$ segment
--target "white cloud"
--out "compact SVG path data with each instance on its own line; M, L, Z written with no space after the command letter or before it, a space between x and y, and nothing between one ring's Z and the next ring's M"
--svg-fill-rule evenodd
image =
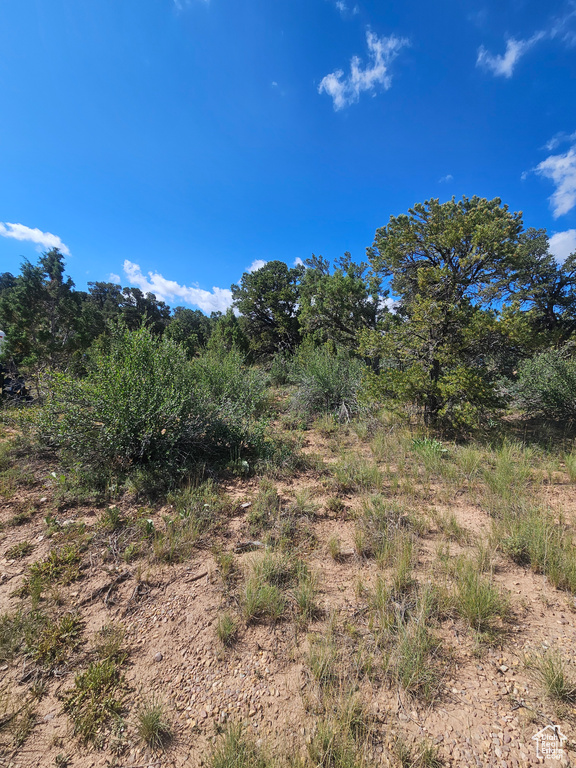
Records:
M556 188L550 199L554 218L558 217L569 212L576 204L576 145L572 145L565 154L551 155L543 161L533 170L539 175L549 179L553 182Z
M109 276L109 282L116 284L120 284L121 280L120 276L115 273L110 273Z
M335 6L342 15L346 15L348 14L355 15L359 13L359 6L356 4L350 7L345 0L335 0Z
M266 265L266 261L262 259L257 259L252 262L252 263L246 270L247 272L252 273L257 271Z
M189 287L167 279L157 272L148 272L146 277L142 272L140 266L125 259L123 266L123 270L131 284L139 288L144 292L154 293L159 300L171 302L175 299L179 299L186 303L197 306L205 312L218 311L225 311L232 305L232 294L230 290L216 287L212 287L212 292L202 289L196 286Z
M452 181L453 181L454 178L452 174L447 174L439 179L439 183L448 183Z
M576 229L571 229L561 232L556 233L549 239L549 249L559 263L563 263L567 257L576 252Z
M303 260L299 257L296 257L293 265L295 267L299 266L303 266L304 264Z
M552 137L544 146L544 149L551 151L555 150L562 144L576 141L576 132L569 134L565 132L559 132Z
M400 50L408 44L408 40L394 35L380 38L368 29L367 34L367 44L369 55L368 64L363 68L360 58L356 55L351 59L350 74L345 77L342 70L337 70L325 76L320 83L318 93L326 92L333 100L333 107L337 111L358 101L361 93L366 92L375 95L379 86L386 91L391 85L391 77L388 72L390 63L396 58Z
M479 47L476 64L486 69L496 76L501 76L510 78L518 61L533 45L546 36L545 32L541 31L536 33L530 38L526 40L517 40L513 38L509 38L506 42L506 49L503 55L496 55L492 54L483 46Z
M27 241L32 242L43 248L49 249L58 248L63 255L70 256L70 250L62 241L59 237L49 232L43 232L37 228L31 228L21 224L0 222L0 236L14 239L20 241Z
M177 11L182 11L186 7L188 7L194 3L192 2L199 2L208 5L211 0L174 0L174 5Z

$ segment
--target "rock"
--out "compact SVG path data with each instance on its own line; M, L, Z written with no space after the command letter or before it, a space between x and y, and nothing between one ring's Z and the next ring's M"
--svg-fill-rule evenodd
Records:
M159 662L162 661L163 657L163 655L161 652L157 652L154 656L153 658L155 662Z

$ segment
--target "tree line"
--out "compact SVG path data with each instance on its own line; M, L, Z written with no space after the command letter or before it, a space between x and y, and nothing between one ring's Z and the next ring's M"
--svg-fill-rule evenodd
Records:
M206 350L238 350L247 362L269 366L274 359L287 359L322 346L336 357L358 358L365 364L365 389L373 399L387 399L419 406L428 424L472 425L505 403L523 368L540 355L548 354L543 374L570 375L576 326L576 252L560 264L550 252L546 230L524 227L521 213L512 212L500 199L464 198L443 203L435 198L416 205L378 229L365 261L356 263L348 252L333 265L315 254L294 268L273 259L255 272L245 272L238 285L232 285L233 308L207 316L200 311L177 306L173 311L153 294L107 282L89 282L87 291L76 290L71 278L65 276L64 256L54 248L41 256L36 266L25 260L19 275L0 274L0 327L8 334L3 357L35 375L47 370L75 369L81 376L84 355L91 346L106 338L116 324L134 330L145 324L152 333L178 341L191 359Z

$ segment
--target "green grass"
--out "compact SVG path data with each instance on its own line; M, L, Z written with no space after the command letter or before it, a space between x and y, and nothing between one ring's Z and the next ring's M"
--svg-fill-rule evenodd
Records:
M324 687L336 682L338 678L338 651L333 638L319 635L310 636L307 663L313 677L320 686Z
M376 464L368 461L354 454L349 454L343 456L333 467L334 478L338 490L345 493L352 492L367 492L379 490L382 486L383 480L382 475Z
M7 559L21 559L28 556L34 549L34 545L27 540L26 540L14 545L7 550L6 549L5 555Z
M554 587L576 593L576 554L571 533L551 511L544 508L532 507L510 511L495 523L495 534L500 543L500 549L517 564L530 567L534 572L545 574Z
M496 631L498 622L507 618L509 611L509 602L507 597L494 583L492 579L480 573L476 562L468 559L461 559L456 567L454 604L457 612L476 632L490 634Z
M283 617L287 608L287 600L281 589L277 586L266 582L255 576L251 576L246 582L241 604L244 618L248 624L263 620L275 622Z
M38 637L33 641L34 657L43 664L49 666L64 660L77 648L80 642L84 623L79 615L67 613L54 620L49 619L42 628Z
M110 659L90 663L89 668L75 676L74 687L63 695L64 710L68 715L72 723L73 733L85 742L101 743L103 731L121 716L123 709L122 696L124 685L124 678L119 665Z
M273 768L274 762L256 742L247 736L239 724L234 724L227 728L220 738L216 742L209 759L209 768Z
M46 589L52 585L67 585L80 578L81 553L77 544L66 544L58 549L53 549L45 560L32 563L29 568L22 589L22 594L29 594L34 600L38 600Z
M163 705L157 698L153 697L143 702L138 708L136 714L136 728L139 738L149 747L154 750L164 749L169 744L173 737L173 730L166 716Z
M557 701L576 704L576 680L571 677L559 652L554 650L549 650L541 656L528 657L526 664L542 687L548 697Z
M108 623L95 633L93 639L93 648L99 660L110 660L120 664L124 661L127 656L127 652L124 647L125 633L124 627L120 624Z
M28 649L33 648L35 642L40 635L46 619L39 611L22 612L18 611L14 613L5 613L0 616L0 662L11 662L14 657Z
M234 616L228 612L218 615L216 630L218 638L223 645L230 648L236 641L238 634L238 623Z

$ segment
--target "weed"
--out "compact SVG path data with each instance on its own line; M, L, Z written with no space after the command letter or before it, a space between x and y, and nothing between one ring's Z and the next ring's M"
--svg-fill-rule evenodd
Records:
M576 700L576 681L569 676L564 662L559 652L554 650L548 650L544 655L531 657L526 660L527 667L532 670L534 676L542 686L548 697L556 700L574 704Z
M449 540L464 544L469 540L469 533L462 527L453 513L445 514L434 511L431 515L439 529Z
M226 588L229 589L234 581L237 571L235 560L235 556L233 551L227 551L216 548L213 552L220 576Z
M216 631L219 640L224 646L229 647L233 645L237 638L238 634L238 624L235 618L228 612L227 612L218 616Z
M308 755L312 765L316 768L360 768L362 760L352 734L335 723L323 718L318 724L313 738L308 747Z
M121 664L125 660L127 653L124 649L125 630L123 626L119 624L110 623L105 625L94 634L93 643L94 650L99 660L109 660Z
M567 475L568 473L569 478L572 483L576 482L576 452L573 451L565 456L564 459Z
M308 657L307 662L313 677L318 683L322 687L329 685L337 680L337 668L338 654L337 649L332 637L314 636L310 638Z
M242 609L245 620L249 623L259 620L266 619L274 622L279 620L283 616L286 609L286 599L281 589L277 586L266 582L256 576L252 576L247 580L242 598Z
M47 666L61 661L67 657L79 644L84 623L79 615L67 613L55 620L48 620L43 627L38 638L34 642L34 657Z
M252 530L256 532L262 530L269 528L276 519L281 509L281 501L276 488L270 481L265 478L261 480L258 492L254 500L248 516L248 521Z
M430 702L436 697L439 687L439 674L433 662L433 658L437 651L440 642L434 637L421 619L415 618L405 626L401 626L398 639L394 653L394 671L396 679L406 692L426 702Z
M7 613L0 615L0 662L11 661L13 657L22 651L31 646L35 638L37 638L45 622L45 618L39 613L35 611L28 613L24 613L20 611L14 614Z
M256 743L244 735L242 727L237 724L233 724L226 730L221 738L214 747L210 757L210 768L272 768L273 763Z
M331 413L327 414L323 414L316 419L313 425L314 429L320 433L323 437L329 437L339 432L340 425L335 415Z
M290 512L294 515L312 517L314 516L318 509L318 505L314 500L312 492L308 489L304 489L296 493L295 499L290 506Z
M48 586L55 584L68 585L80 577L80 569L81 555L78 546L73 544L68 544L57 550L52 550L46 559L31 564L22 588L22 594L29 594L36 602Z
M397 504L388 502L380 496L373 496L363 502L362 510L357 521L355 541L358 554L367 557L374 557L384 562L395 546L395 535L399 530L410 526L410 520L404 509Z
M154 697L149 700L145 700L139 707L136 714L136 727L138 735L143 742L149 747L153 749L164 749L173 737L173 730L164 712L164 705Z
M30 703L26 703L10 724L11 728L13 743L16 748L21 747L29 737L36 723L36 710Z
M342 554L341 545L341 540L336 536L332 536L328 541L328 551L331 558L336 562L341 562L343 558Z
M87 670L76 675L73 688L64 694L64 709L72 720L74 734L79 736L84 741L98 742L100 732L113 720L121 716L122 708L122 702L119 696L124 685L124 679L119 667L113 660L107 659L90 664Z
M326 510L334 514L339 514L346 508L342 499L336 496L331 496L326 502Z
M305 622L312 620L318 616L320 612L316 601L317 591L316 580L315 576L309 573L303 573L293 591L293 597L297 613L301 620Z
M349 455L341 458L334 467L334 476L339 490L343 492L360 491L370 491L379 490L382 485L382 476L376 464L371 463L356 455Z
M513 561L521 565L530 565L533 571L545 574L552 585L560 589L576 592L576 556L572 542L572 538L562 525L562 521L558 522L549 510L536 508L528 508L508 513L495 527L495 532L500 541L500 547Z
M8 549L5 553L6 558L10 560L21 559L29 555L34 549L34 545L26 540L14 545Z
M101 515L98 522L99 527L104 530L114 532L119 530L124 526L126 521L120 510L115 506L110 506Z
M474 561L466 559L461 559L458 564L456 570L456 582L455 605L457 612L476 631L482 633L490 633L495 631L495 620L506 618L509 610L508 599L494 584L492 580L480 574Z

